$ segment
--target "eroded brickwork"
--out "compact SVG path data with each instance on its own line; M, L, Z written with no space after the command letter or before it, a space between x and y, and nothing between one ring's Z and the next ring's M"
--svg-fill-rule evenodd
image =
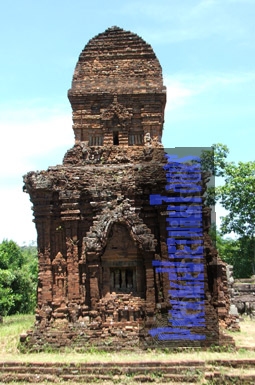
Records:
M161 140L163 127L166 92L163 84L161 67L151 47L135 34L113 27L92 39L83 50L75 69L72 86L68 93L73 112L73 127L76 144L66 153L62 166L50 167L47 171L30 172L24 177L25 191L29 193L32 202L38 237L39 274L38 297L35 328L25 341L29 346L41 350L46 343L56 347L73 346L82 348L93 345L105 348L128 348L152 346L155 342L147 332L157 322L165 322L169 309L169 281L165 273L156 273L152 260L167 260L166 206L155 207L150 204L150 194L165 194L166 177L163 168L166 160ZM204 250L206 339L201 345L216 344L220 339L218 314L223 319L227 319L229 306L225 268L219 261L208 234L210 226L210 212L203 208ZM175 341L175 346L185 346L185 341Z
M165 88L163 84L161 67L151 47L135 34L113 27L88 42L80 56L73 75L72 88L67 92L73 111L73 126L76 142L82 141L91 145L112 145L113 141L118 145L136 144L141 146L144 142L144 135L147 134L148 138L161 138L163 119L163 112L166 99Z

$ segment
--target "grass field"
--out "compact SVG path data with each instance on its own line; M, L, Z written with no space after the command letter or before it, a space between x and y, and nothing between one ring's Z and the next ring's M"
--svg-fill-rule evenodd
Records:
M236 341L237 349L233 351L233 348L217 349L218 351L212 348L206 351L195 349L176 353L157 350L137 352L100 352L91 350L86 353L78 353L74 351L69 351L58 353L54 352L34 353L24 354L20 353L18 349L19 335L23 332L27 331L33 325L34 319L34 315L17 315L9 317L5 317L3 324L0 324L0 361L45 362L64 362L68 363L73 362L102 362L106 361L110 362L141 361L148 361L157 360L164 361L198 360L233 359L255 358L255 321L247 319L240 323L241 327L241 332L234 333L230 333Z

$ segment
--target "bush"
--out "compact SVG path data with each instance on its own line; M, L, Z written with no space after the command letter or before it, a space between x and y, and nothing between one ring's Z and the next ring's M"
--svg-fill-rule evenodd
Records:
M4 316L19 313L30 313L34 311L36 300L37 274L37 254L35 246L30 246L21 248L13 241L4 240L0 245L0 315Z

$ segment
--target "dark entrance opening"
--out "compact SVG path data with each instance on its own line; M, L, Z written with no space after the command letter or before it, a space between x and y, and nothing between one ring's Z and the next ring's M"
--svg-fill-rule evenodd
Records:
M113 134L113 145L119 145L119 132L118 131L114 131Z
M143 256L139 251L137 245L131 237L126 225L114 223L111 228L108 237L108 241L103 254L101 257L102 265L102 297L109 293L124 294L131 294L145 299L146 285L146 280L145 269L143 261Z

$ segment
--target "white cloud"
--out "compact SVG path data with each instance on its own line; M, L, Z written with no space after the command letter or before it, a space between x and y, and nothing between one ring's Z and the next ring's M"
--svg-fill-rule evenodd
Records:
M63 148L71 148L74 143L74 137L72 128L71 113L68 109L63 107L43 108L37 106L43 104L42 100L41 102L12 103L12 110L3 105L0 106L0 199L2 203L0 227L0 243L3 238L12 239L20 244L24 242L28 243L36 239L35 227L32 221L31 203L28 194L23 193L22 188L22 176L29 171L39 169L43 159L46 168L51 165L55 165L51 158ZM61 159L65 153L61 153Z
M31 241L36 241L36 235L35 226L32 221L33 217L31 208L32 204L29 200L28 194L23 193L22 188L22 183L17 187L8 187L0 189L0 201L2 202L1 209L0 234L0 242L4 239L14 240L16 242L21 245L25 242L27 244L31 243Z
M28 105L21 108L15 108L11 111L0 106L1 115L0 122L0 161L1 167L0 172L0 176L10 176L21 175L26 171L36 168L33 163L36 158L38 159L53 150L64 146L71 147L74 141L72 128L71 113L57 109L42 109Z
M165 77L165 82L167 89L167 110L172 110L177 108L181 106L187 102L191 97L197 93L197 90L190 84L177 78L173 77Z
M211 72L211 73L196 74L182 73L164 77L164 82L167 88L167 110L172 110L180 107L185 104L190 103L192 99L198 95L209 91L220 90L223 88L228 88L247 84L255 81L255 72L231 73L215 73Z

